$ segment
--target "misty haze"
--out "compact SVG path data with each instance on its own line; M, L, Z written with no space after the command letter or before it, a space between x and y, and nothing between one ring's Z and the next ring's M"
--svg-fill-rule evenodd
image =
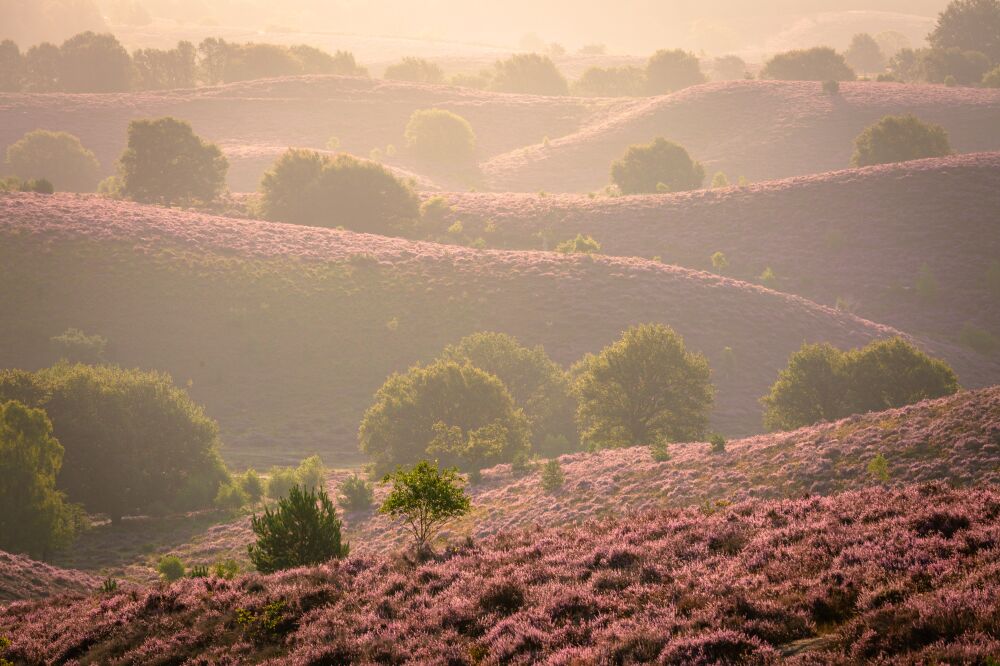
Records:
M198 664L696 665L1000 664L1000 0L544 1L0 0L0 666Z

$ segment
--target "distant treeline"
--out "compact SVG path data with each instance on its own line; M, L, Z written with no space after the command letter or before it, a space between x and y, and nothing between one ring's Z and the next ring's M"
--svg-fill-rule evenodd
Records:
M172 49L137 49L131 55L113 35L85 32L72 37L59 46L49 43L39 44L22 53L18 45L9 40L0 42L0 92L118 92L183 88L288 75L315 74L364 75L368 72L357 64L352 53L341 51L332 54L308 45L285 46L261 43L231 43L219 38L207 38L197 46L184 40Z

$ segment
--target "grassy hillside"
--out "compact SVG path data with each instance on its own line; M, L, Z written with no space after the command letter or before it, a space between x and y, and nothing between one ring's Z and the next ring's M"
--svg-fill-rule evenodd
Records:
M638 259L558 255L553 253L484 251L307 227L229 219L80 196L0 195L0 277L6 287L0 295L1 311L18 313L0 326L0 365L37 367L53 362L49 338L72 326L109 338L111 361L170 371L221 422L229 460L259 463L318 451L337 465L356 460L355 434L361 413L387 375L434 356L445 345L479 329L516 334L528 345L542 344L559 363L568 364L616 339L627 326L644 321L669 323L712 362L718 392L712 426L731 437L760 431L759 400L791 353L805 341L827 341L847 348L899 332L799 298L726 278ZM996 382L996 367L959 348L937 344L927 348L952 362L967 387Z
M948 132L953 147L959 152L1000 150L1000 135L994 130L1000 122L1000 90L863 82L841 84L839 95L824 94L820 82L743 81L700 85L667 96L635 101L632 108L584 126L577 132L495 157L481 165L490 190L499 191L587 192L602 189L609 181L610 164L632 143L646 143L661 135L686 147L694 158L703 162L709 174L722 170L735 182L740 175L756 181L829 171L849 166L854 138L867 126L888 114L914 113L924 120L943 125Z
M68 594L86 594L100 587L100 579L83 571L59 568L21 556L0 551L0 603Z
M460 219L470 230L492 221L496 230L489 240L494 246L523 249L547 247L580 233L594 236L608 255L659 257L668 263L714 271L710 258L716 252L723 252L729 264L723 273L752 282L769 266L777 277L776 288L832 306L840 302L862 316L907 330L954 341L965 324L1000 334L1000 275L988 278L1000 252L1000 236L996 232L997 212L1000 208L1000 153L984 153L841 171L732 188L668 195L590 198L578 195L459 193L446 195L453 209L445 225ZM925 265L937 284L937 295L922 298L915 286Z
M895 490L868 490L824 498L749 502L713 510L661 511L569 528L513 532L468 545L418 566L397 558L360 555L339 563L229 581L215 578L187 580L167 586L126 588L112 594L11 605L0 609L0 625L13 643L5 656L19 663L179 663L197 654L202 662L319 664L424 662L457 664L608 663L714 664L723 661L754 664L862 663L881 659L895 663L983 663L1000 651L996 544L1000 541L997 489L949 490L939 484Z

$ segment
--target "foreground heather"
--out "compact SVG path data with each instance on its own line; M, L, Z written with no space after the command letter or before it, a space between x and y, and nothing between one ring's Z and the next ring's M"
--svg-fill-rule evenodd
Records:
M753 501L723 508L650 513L573 528L509 533L460 548L416 568L399 557L355 557L323 567L234 580L202 579L82 598L16 603L0 611L0 627L14 641L7 657L23 663L177 663L193 658L193 663L511 663L772 663L782 659L792 663L981 663L1000 652L1000 491L994 486L962 490L927 485L896 490L871 490L779 502Z

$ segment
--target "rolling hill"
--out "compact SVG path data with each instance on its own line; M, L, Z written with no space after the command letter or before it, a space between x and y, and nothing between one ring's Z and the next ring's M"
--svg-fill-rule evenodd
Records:
M840 171L737 187L667 195L591 198L580 195L453 193L445 195L452 209L442 227L459 220L477 230L492 222L491 246L515 249L540 249L581 233L597 239L604 254L661 258L667 263L714 271L710 257L722 251L728 261L724 274L752 282L769 266L777 278L776 288L829 305L840 303L865 317L909 331L954 341L966 325L1000 334L1000 236L997 232L997 212L1000 208L1000 153L983 153ZM924 271L936 285L936 294L920 294L915 287Z
M17 663L182 663L193 657L204 663L277 663L300 664L383 663L515 664L548 663L772 664L865 663L984 663L1000 649L1000 615L996 609L1000 495L995 488L956 490L932 485L891 490L879 489L783 501L752 501L709 510L657 511L574 527L516 531L465 545L419 564L400 557L359 555L314 568L290 570L273 575L191 579L164 586L127 587L111 593L0 606L0 626L13 643L3 656Z
M475 330L496 330L518 336L525 344L543 344L553 358L566 365L616 339L625 327L640 322L669 323L711 361L718 392L712 426L730 437L760 432L760 409L757 402L791 354L805 341L825 340L846 348L900 332L800 298L732 279L640 259L559 255L554 253L485 251L308 227L230 219L83 196L0 195L0 275L6 287L0 295L0 309L19 314L0 327L0 366L39 367L55 360L48 340L71 326L108 337L110 361L170 371L221 424L230 462L262 464L318 451L338 466L357 459L354 434L362 412L387 374L432 358L446 345ZM998 366L954 345L930 343L925 348L953 364L966 387L996 383Z
M0 603L70 594L85 594L100 587L100 581L97 577L79 570L58 568L29 558L0 551Z
M953 148L959 152L1000 151L1000 135L994 129L1000 122L1000 90L863 82L841 84L839 95L825 94L818 82L742 81L700 85L666 96L636 100L629 109L603 117L567 135L500 155L480 164L489 191L585 192L603 189L608 183L610 165L630 144L647 143L659 135L681 144L712 173L722 171L734 182L741 176L757 181L824 172L849 166L855 137L870 124L889 114L913 113L924 120L942 125L948 131Z

